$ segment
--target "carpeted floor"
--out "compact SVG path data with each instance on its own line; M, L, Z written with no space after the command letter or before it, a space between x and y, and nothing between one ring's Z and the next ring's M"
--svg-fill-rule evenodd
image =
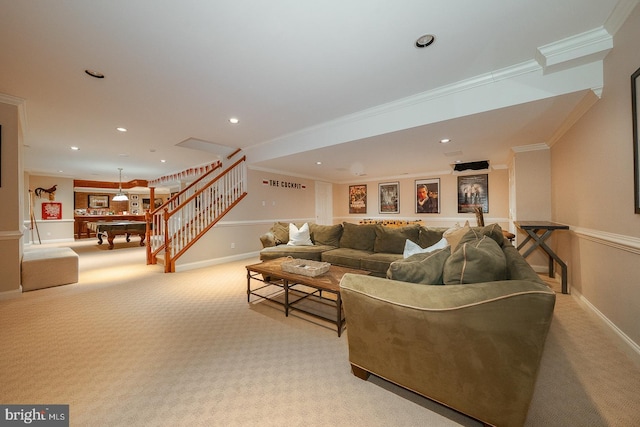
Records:
M0 404L69 404L71 426L86 426L476 426L480 423L374 377L365 382L350 374L347 351L348 329L339 339L332 325L293 314L286 319L281 309L266 303L247 304L245 265L258 260L252 259L180 273L164 274L159 266L145 266L144 248L119 246L110 252L98 248L92 240L69 245L80 254L80 283L25 293L19 297L0 301ZM527 426L640 426L640 369L612 340L602 326L580 307L571 296L559 295Z

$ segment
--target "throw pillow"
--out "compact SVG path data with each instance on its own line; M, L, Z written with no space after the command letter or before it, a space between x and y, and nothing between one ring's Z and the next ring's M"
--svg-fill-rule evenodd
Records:
M406 240L404 249L403 254L403 258L407 258L415 254L432 252L438 249L443 249L449 245L445 237L443 237L436 243L426 248L423 248L417 244L408 239Z
M304 223L299 229L295 224L289 223L289 241L286 245L297 246L309 246L313 245L312 240L311 242L309 227L308 223Z
M475 227L471 228L469 233L463 238L459 244L469 240L479 239L483 236L487 236L493 239L499 246L503 246L504 242L504 235L500 226L496 223L481 227Z
M389 253L398 254L403 253L406 239L417 243L420 229L419 225L412 225L395 228L381 225L377 225L375 229L376 237L374 243L374 252L379 253Z
M470 229L469 223L467 220L462 228L457 224L453 227L447 230L443 233L443 237L445 237L451 247L451 252L454 253L460 241L464 236Z
M271 231L275 237L275 241L276 245L285 244L289 241L289 226L278 222L272 226Z
M443 285L443 267L450 254L449 247L442 249L438 249L429 253L420 254L416 254L404 260L392 262L387 272L387 278L402 281L420 284Z
M484 235L481 239L460 244L460 246L446 261L444 265L443 278L444 283L448 285L486 282L490 282L500 280L506 280L506 259L502 250L494 240Z

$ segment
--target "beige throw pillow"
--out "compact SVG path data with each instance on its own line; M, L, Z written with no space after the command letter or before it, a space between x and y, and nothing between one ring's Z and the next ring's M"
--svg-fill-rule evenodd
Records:
M443 237L447 240L451 248L451 253L454 253L460 241L464 236L470 229L469 223L467 220L463 227L455 226L449 229L443 233Z

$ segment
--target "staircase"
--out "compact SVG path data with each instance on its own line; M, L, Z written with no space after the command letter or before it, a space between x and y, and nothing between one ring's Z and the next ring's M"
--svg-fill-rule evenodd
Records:
M226 170L219 172L222 167L220 162L212 169L199 178L155 210L146 212L147 230L147 264L156 264L159 257L162 257L165 273L175 272L176 260L181 256L202 236L247 195L246 157L242 157Z

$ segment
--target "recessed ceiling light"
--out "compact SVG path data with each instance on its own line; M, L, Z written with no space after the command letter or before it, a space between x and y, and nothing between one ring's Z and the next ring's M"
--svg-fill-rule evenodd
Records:
M322 162L321 161L317 161L316 164L318 165L322 165Z
M427 34L420 37L416 40L415 45L418 48L423 48L427 47L432 44L435 40L435 36L430 34Z
M104 74L101 73L97 71L86 69L85 72L87 74L90 76L95 78L102 79L105 77Z
M75 146L71 146L70 149L74 151L78 151L79 149L79 147Z
M162 163L166 163L166 160L162 159L161 161Z
M116 129L121 132L127 132L127 129L123 127L117 127Z
M234 117L233 117L229 119L229 122L233 124L235 124L239 123L239 119Z
M451 142L451 140L447 138L444 138L440 140L440 143L445 144Z

